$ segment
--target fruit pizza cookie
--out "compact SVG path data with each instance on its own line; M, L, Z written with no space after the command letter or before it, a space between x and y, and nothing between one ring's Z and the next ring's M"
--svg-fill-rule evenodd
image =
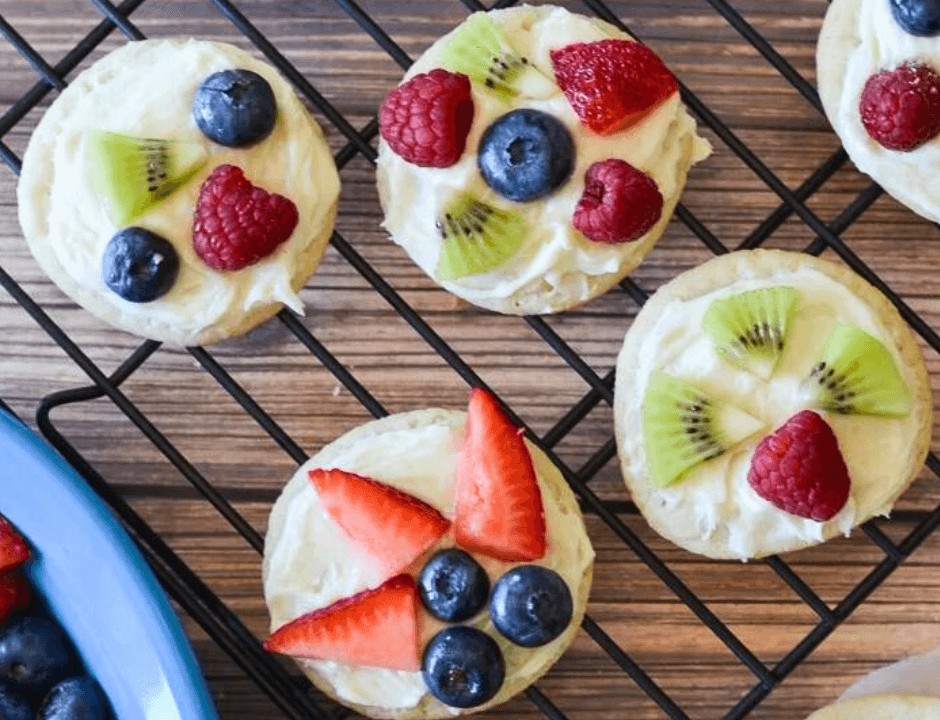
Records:
M940 0L832 0L817 45L817 69L819 92L827 115L853 162L900 202L934 222L940 221L940 191L936 180L940 172Z
M800 253L759 250L730 253L682 274L664 286L644 306L628 332L617 363L614 411L622 471L634 500L654 529L683 548L713 557L746 559L801 548L844 533L875 515L886 515L919 471L927 453L931 431L932 401L924 362L914 337L895 309L883 295L847 268Z
M274 506L269 521L263 566L265 595L273 632L266 644L267 650L292 656L317 687L344 704L375 718L444 718L504 702L544 674L572 641L584 612L590 586L594 556L576 500L558 470L542 452L526 441L487 391L472 390L468 413L431 409L395 415L363 425L330 444L299 469Z
M463 24L434 43L410 68L403 83L388 96L381 109L377 177L387 230L427 274L449 291L471 303L507 314L540 314L566 310L608 290L641 262L665 229L684 186L690 166L708 156L711 146L696 135L696 125L681 103L676 78L652 51L609 24L550 6L524 7L472 14Z
M179 345L206 344L246 332L285 305L302 312L298 293L318 263L333 228L339 189L338 174L320 129L288 85L271 67L229 44L175 39L132 42L105 56L75 78L50 107L34 131L25 154L18 189L20 223L31 250L42 268L65 293L97 316L128 332Z

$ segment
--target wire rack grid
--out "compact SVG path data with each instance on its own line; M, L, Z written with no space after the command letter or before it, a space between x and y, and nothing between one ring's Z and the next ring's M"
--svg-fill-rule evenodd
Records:
M121 388L161 347L150 340L135 347L112 373L106 373L1 266L0 284L89 378L92 384L52 394L42 400L36 418L41 430L115 510L173 598L289 718L343 718L348 712L323 697L263 651L258 640L237 615L169 545L58 428L51 415L56 408L107 398L149 441L171 467L208 501L255 552L263 550L263 537L228 498L174 444ZM861 580L836 603L827 602L790 564L777 556L764 562L814 614L813 626L777 662L764 662L624 519L636 511L630 503L602 498L592 487L592 478L616 456L612 436L580 467L572 468L555 449L598 406L612 403L614 372L599 373L544 319L529 316L523 320L583 381L588 389L546 432L536 433L508 406L511 417L557 462L588 514L597 518L733 655L752 677L748 688L722 711L725 720L737 720L753 712L940 524L940 507L911 515L915 528L898 542L873 522L864 525L864 533L880 554ZM912 328L935 353L940 351L938 334L840 237L883 193L877 185L868 185L829 223L810 207L810 198L847 163L845 152L837 149L793 190L693 91L682 83L683 101L720 143L721 152L733 153L778 199L778 204L738 246L746 249L760 246L788 221L802 222L815 237L803 250L817 255L829 250L888 296ZM132 15L146 0L127 0L115 6L107 0L89 0L100 15L100 23L56 64L50 63L0 15L0 32L40 77L0 118L0 159L17 175L21 160L3 138L49 94L64 89L67 76L116 29L130 41L144 38ZM281 72L319 115L346 139L334 158L341 169L357 158L375 163L376 118L356 128L231 1L210 0L219 13ZM332 247L468 386L487 386L480 375L340 232L332 234ZM190 347L188 354L296 464L306 461L306 451L208 349ZM585 634L671 719L689 718L683 706L589 613L582 624ZM810 106L822 112L815 88L727 0L702 0L732 27ZM385 407L301 320L285 310L277 318L302 351L311 353L373 417L386 415ZM403 70L412 58L371 15L353 0L332 1ZM675 215L710 253L726 253L730 248L682 203ZM538 684L525 692L538 713L554 720L569 717ZM583 0L582 9L629 31L607 2ZM629 278L619 288L639 308L649 293ZM940 460L932 452L926 461L929 472L940 478ZM486 8L474 0L461 0L468 12ZM504 0L493 7L515 5Z

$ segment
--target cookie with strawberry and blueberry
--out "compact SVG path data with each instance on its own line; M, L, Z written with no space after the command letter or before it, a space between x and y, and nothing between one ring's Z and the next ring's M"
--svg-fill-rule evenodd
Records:
M431 409L395 415L360 426L331 443L298 469L273 507L268 524L263 565L264 592L271 618L271 633L264 645L269 652L290 656L322 691L368 717L410 719L445 718L503 703L545 673L573 640L585 609L591 581L594 555L575 497L551 460L521 435L489 391L473 389L467 412Z
M476 13L437 41L412 65L401 84L389 93L381 108L377 178L386 229L424 271L448 291L476 305L509 314L545 314L569 309L607 291L642 261L666 228L692 166L711 152L680 100L678 80L653 51L607 23L551 6L523 7Z
M928 450L932 424L932 400L926 369L916 340L892 304L881 293L845 267L804 254L770 250L728 253L682 274L659 289L645 305L627 333L617 363L614 409L621 469L633 500L655 530L684 549L712 557L746 560L805 547L844 534L874 516L885 516L921 469Z
M817 71L819 94L827 116L854 164L899 201L930 221L940 222L940 196L935 179L940 169L940 0L833 0L826 14L817 45Z
M245 333L285 306L302 313L304 307L298 294L322 257L334 223L339 190L337 170L320 128L283 78L270 66L232 45L188 39L134 41L103 57L77 76L52 104L35 129L25 153L18 188L19 216L24 235L39 265L66 294L98 317L128 332L177 345L207 344Z

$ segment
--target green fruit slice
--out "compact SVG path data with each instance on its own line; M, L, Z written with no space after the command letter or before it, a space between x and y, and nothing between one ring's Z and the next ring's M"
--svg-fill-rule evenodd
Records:
M788 333L796 307L798 292L790 287L772 287L743 292L714 301L709 307L703 319L703 329L715 345L717 352L729 362L765 380L771 378L785 347Z
M525 58L516 54L508 44L494 21L483 11L470 16L452 35L445 46L441 60L444 68L467 75L472 81L481 84L506 100L519 94L531 97L547 97L556 91L555 85Z
M892 355L880 341L857 327L845 323L836 327L826 341L818 361L806 381L815 405L833 413L871 415L886 417L905 417L911 410L911 397Z
M439 261L435 274L439 280L451 280L488 271L500 266L519 250L526 233L525 223L521 214L491 206L468 195L463 195L453 202L436 222L443 242Z
M642 405L644 442L646 448L650 481L654 486L665 487L683 479L689 471L708 460L720 456L735 445L763 428L764 424L741 410L711 397L691 384L668 375L661 371L655 371L651 376Z
M200 143L178 142L160 139L138 138L106 131L94 131L90 138L90 171L92 187L108 204L111 218L119 226L127 225L188 182L206 163L209 154Z

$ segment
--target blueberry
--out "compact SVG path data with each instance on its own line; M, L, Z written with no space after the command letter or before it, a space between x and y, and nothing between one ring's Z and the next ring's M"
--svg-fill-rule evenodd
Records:
M494 697L502 686L505 674L505 666L502 654L496 642L482 631L466 626L447 627L435 635L428 644L423 655L423 678L429 692L442 702L452 707L463 708L477 707Z
M276 101L269 83L258 74L248 70L235 69L216 72L205 79L197 90L193 104L193 116L198 127L211 140L226 147L243 147L259 142L268 136L274 128L276 117Z
M32 714L30 706L26 699L15 691L10 684L5 681L0 680L0 720L32 720Z
M424 605L431 614L441 620L451 622L463 622L479 612L485 605L489 595L489 580L485 571L467 552L454 548L438 551L423 568L418 579L419 590Z
M546 196L562 185L572 172L574 160L574 146L572 138L566 127L554 117L533 109L518 109L503 115L485 130L479 145L478 165L485 182L499 194L511 200L522 202L534 200Z
M73 669L73 660L68 641L63 631L54 621L41 617L20 615L14 618L0 632L0 680L7 680L16 691L32 700L40 700L51 687L71 673Z
M107 700L97 683L90 678L85 676L67 679L53 687L47 695L36 716L36 720L107 720L110 716Z
M890 8L895 21L908 33L918 36L935 36L940 34L940 0L890 0Z
M513 643L525 647L537 647L547 644L562 634L571 622L573 611L571 593L565 581L555 572L545 567L534 565L522 565L510 570L496 581L489 606L491 617L498 631Z
M105 284L115 293L126 300L137 303L150 302L166 294L176 281L179 269L179 258L172 244L158 235L139 227L129 227L121 230L112 237L105 249L102 264L102 273Z

